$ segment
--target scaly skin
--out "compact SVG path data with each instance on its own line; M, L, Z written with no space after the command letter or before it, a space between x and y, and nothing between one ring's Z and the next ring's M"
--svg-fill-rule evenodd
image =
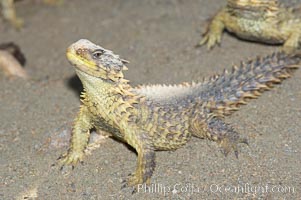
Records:
M149 183L155 167L155 150L174 150L184 145L193 136L213 140L219 143L226 156L232 149L237 157L238 151L236 146L240 143L247 143L246 139L240 137L234 129L223 121L223 117L238 109L239 105L245 104L247 99L255 98L274 84L290 76L292 69L299 67L301 63L301 59L295 55L290 56L283 53L278 53L265 57L242 63L240 67L233 67L231 72L224 71L223 75L212 77L208 80L198 83L174 85L167 86L163 85L142 86L133 88L123 77L122 71L127 69L125 65L126 61L121 59L111 51L102 48L85 39L81 39L69 47L67 51L67 58L75 68L76 72L83 84L82 104L74 125L70 147L67 153L61 156L61 165L68 164L74 165L83 159L84 151L89 138L89 130L93 127L104 131L132 146L138 152L138 159L136 171L128 180L126 185L133 186L144 183Z
M301 17L296 15L301 10L291 8L287 8L279 4L278 1L272 0L228 0L226 7L221 9L212 19L205 32L202 39L198 45L203 45L207 43L208 50L212 48L217 44L220 44L223 31L226 30L234 34L238 37L246 40L266 43L271 44L283 44L283 50L287 52L291 52L299 47L301 42Z
M16 11L14 3L14 0L0 0L0 4L2 8L2 12L4 19L5 19L11 23L17 30L20 30L24 24L23 19L22 19L18 17L17 18ZM62 3L63 0L43 0L46 4L55 5L53 4L58 4Z

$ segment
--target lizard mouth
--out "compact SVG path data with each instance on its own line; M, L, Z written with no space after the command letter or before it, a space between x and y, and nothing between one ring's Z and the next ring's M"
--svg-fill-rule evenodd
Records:
M99 68L96 64L95 62L88 60L78 55L77 54L75 50L71 47L70 46L67 50L66 55L69 62L76 67L80 69L85 70L85 71L89 69L92 70L97 70Z

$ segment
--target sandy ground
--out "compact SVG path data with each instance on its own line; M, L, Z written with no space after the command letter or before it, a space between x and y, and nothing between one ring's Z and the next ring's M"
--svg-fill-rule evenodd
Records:
M72 171L68 170L61 172L57 166L52 166L56 160L67 148L71 123L80 105L79 96L81 85L65 56L66 47L80 38L85 38L112 50L131 62L126 77L135 85L145 83L176 83L184 81L197 80L221 71L224 67L230 69L232 64L239 64L240 60L270 53L279 47L246 42L236 39L228 34L224 34L222 45L209 52L204 48L195 48L206 20L225 4L225 1L183 0L146 1L136 0L91 0L87 1L79 0L66 1L62 6L50 7L32 0L24 0L16 4L18 13L25 21L25 27L18 33L2 20L0 22L0 42L13 41L20 45L27 58L26 68L33 80L8 79L1 75L0 80L0 135L1 163L0 174L1 178L0 199L21 199L28 197L43 199L234 199L301 199L301 122L301 70L296 71L293 77L242 108L227 119L241 134L249 139L250 147L241 145L239 159L232 154L225 159L214 142L193 138L185 147L173 152L157 152L157 168L152 178L152 184L150 188L141 187L137 194L132 195L130 188L120 189L124 178L136 168L136 154L126 146L111 139L103 140L97 149L85 158L84 165L79 165Z

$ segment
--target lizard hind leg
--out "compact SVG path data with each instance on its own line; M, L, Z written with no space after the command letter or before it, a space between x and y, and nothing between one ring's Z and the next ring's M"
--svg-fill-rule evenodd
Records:
M212 139L218 142L221 147L223 152L226 157L230 151L233 150L235 154L235 155L238 159L238 144L241 143L248 144L248 142L246 138L241 138L238 132L237 132L229 125L220 119L216 118L212 118L208 123L207 130L209 134L208 134L211 138Z
M227 124L222 120L219 118L214 117L209 119L205 121L203 125L198 125L198 129L200 130L195 133L194 132L194 136L201 137L205 137L209 138L209 139L217 142L220 146L223 154L226 156L233 150L235 154L235 155L238 159L238 145L239 143L243 143L248 145L248 142L246 138L241 138L238 132L235 131L234 128ZM201 128L202 130L199 129Z

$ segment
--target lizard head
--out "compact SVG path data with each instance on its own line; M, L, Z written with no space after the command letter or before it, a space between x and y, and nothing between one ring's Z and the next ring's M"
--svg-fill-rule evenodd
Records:
M119 79L124 77L122 71L128 69L124 64L129 62L122 59L111 51L104 48L93 43L88 40L84 39L80 39L68 47L66 54L68 60L76 69L81 71L92 76L110 80L115 81Z

